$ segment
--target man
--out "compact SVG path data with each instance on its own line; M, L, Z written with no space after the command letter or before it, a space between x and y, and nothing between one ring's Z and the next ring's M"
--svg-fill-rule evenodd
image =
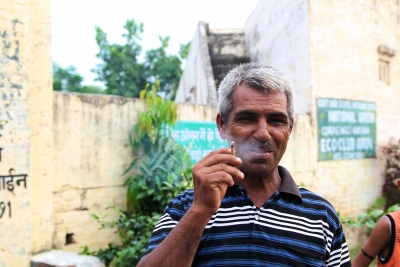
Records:
M230 149L222 148L212 152L197 163L193 168L194 190L187 190L175 198L167 207L156 227L149 242L147 250L138 266L351 266L348 250L340 221L333 207L321 197L296 185L289 172L278 164L284 153L294 124L292 92L288 82L277 70L272 67L258 63L250 63L241 65L230 71L219 86L219 111L216 117L216 121L221 137L230 143L234 141L236 156L232 155Z

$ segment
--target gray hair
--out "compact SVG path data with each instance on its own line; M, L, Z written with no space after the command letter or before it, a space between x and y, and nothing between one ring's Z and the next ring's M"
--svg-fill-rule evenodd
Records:
M232 109L233 93L236 88L242 84L254 89L256 89L265 94L272 92L285 92L287 99L287 111L290 122L293 121L294 112L292 90L289 82L285 76L278 70L272 66L255 62L242 64L229 71L221 83L218 89L218 108L224 122L228 122L229 115Z

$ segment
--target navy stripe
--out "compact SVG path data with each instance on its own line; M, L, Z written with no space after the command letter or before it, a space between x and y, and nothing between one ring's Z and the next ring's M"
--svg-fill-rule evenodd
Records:
M299 188L302 199L289 193L277 191L259 210L254 206L243 188L233 186L228 189L219 209L211 218L205 229L193 262L193 266L341 266L351 266L347 245L340 221L334 208L322 197L303 188ZM191 189L179 194L166 208L150 239L145 255L147 255L157 247L179 221L190 207L194 196L194 191Z

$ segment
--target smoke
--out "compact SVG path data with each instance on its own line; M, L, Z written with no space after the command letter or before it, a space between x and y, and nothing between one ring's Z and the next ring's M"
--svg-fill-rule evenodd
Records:
M276 144L274 143L272 139L271 139L267 141L261 141L254 139L249 140L245 140L234 138L230 136L229 135L227 139L229 145L233 140L235 146L236 156L242 159L243 164L244 163L250 160L252 154L263 154L268 152L269 153L273 152L277 150Z

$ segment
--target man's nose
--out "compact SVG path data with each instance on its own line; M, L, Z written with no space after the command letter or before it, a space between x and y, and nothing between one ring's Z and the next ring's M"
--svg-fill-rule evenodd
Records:
M261 119L257 125L257 127L254 132L253 137L258 140L262 142L270 140L271 138L270 131L269 133L270 128L267 122L268 121L262 120Z

